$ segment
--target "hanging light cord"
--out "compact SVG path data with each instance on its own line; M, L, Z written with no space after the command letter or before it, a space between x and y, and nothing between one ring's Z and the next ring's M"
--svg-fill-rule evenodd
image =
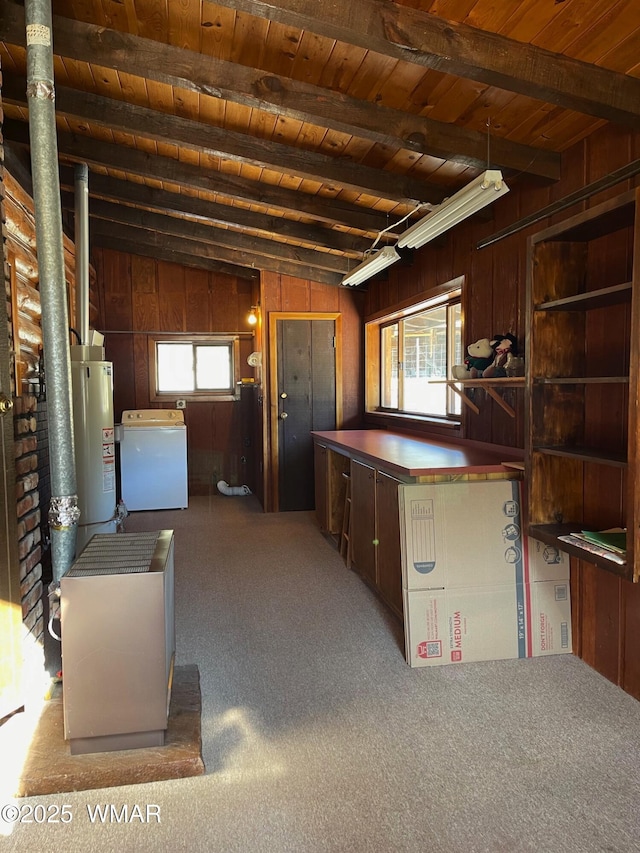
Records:
M430 203L421 203L416 206L400 219L379 232L374 242L370 248L364 252L365 256L373 251L383 235L393 229L399 226L416 213L426 208L433 209L434 205Z
M416 213L426 208L433 210L439 206L428 203L422 203L417 205L398 221L388 226L380 231L377 236L371 247L363 253L365 259L373 252L383 235L399 226ZM487 132L487 169L490 169L491 120L489 117L486 122Z

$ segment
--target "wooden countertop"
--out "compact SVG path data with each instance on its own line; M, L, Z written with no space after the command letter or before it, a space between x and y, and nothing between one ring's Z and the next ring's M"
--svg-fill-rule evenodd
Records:
M432 474L457 473L484 473L503 472L509 470L502 462L505 457L504 451L492 452L476 446L431 439L421 439L385 430L362 430L313 431L312 435L315 440L347 456L364 460L391 472L410 477L414 477Z

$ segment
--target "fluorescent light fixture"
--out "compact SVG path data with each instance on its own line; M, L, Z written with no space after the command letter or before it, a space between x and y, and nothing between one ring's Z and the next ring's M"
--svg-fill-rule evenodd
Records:
M341 284L353 286L361 283L369 279L379 272L385 269L400 259L400 255L396 251L394 247L389 246L381 249L368 257L343 278Z
M455 194L444 201L432 211L400 235L397 242L399 248L419 248L491 203L509 191L499 170L487 170Z

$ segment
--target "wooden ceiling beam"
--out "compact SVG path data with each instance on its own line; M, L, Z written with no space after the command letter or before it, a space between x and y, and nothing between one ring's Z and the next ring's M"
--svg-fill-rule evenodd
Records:
M156 189L143 184L120 180L92 172L89 176L89 197L131 205L160 213L185 215L211 225L228 226L271 234L275 232L284 237L312 247L325 246L339 250L352 257L360 257L371 245L372 241L343 232L298 222L281 217L276 217L179 193ZM73 191L75 181L73 167L63 165L60 169L60 188ZM388 240L396 240L395 236L390 235Z
M340 225L374 236L387 227L388 221L385 215L321 196L286 189L218 172L211 172L192 165L125 146L67 133L58 133L58 152L61 159L73 162L85 162L90 165L106 168L152 180L181 185L205 192L219 194L229 199L270 209L278 209L295 216L303 215L331 225ZM30 143L27 123L5 118L3 129L5 139L27 147ZM331 246L329 238L326 245Z
M250 269L266 270L332 285L340 285L344 274L327 271L311 265L294 263L288 260L272 258L253 253L212 245L193 240L160 233L130 225L124 225L100 220L94 221L91 230L91 242L107 238L117 241L116 246L125 244L144 247L148 250L166 250L212 261L220 261Z
M273 170L280 173L317 182L333 192L345 189L411 206L424 202L440 204L446 193L424 182L405 176L278 143L114 99L57 86L55 96L56 114L87 122L93 125L171 145L227 160ZM26 79L5 73L3 80L2 94L3 102L27 109Z
M143 256L180 265L228 275L250 280L258 280L260 270L247 268L185 253L164 247L151 245L134 240L131 236L127 239L101 234L93 234L90 240L92 246L129 254Z
M372 51L381 55L476 81L610 121L633 127L640 127L640 79L606 69L499 35L392 2L380 0L350 0L347 4L314 0L202 0L203 17L215 19L216 7L222 6Z
M346 258L327 252L318 251L277 241L240 233L229 229L222 229L173 216L145 211L132 207L94 199L89 200L89 214L91 218L132 226L198 242L229 248L237 252L280 259L294 263L303 264L344 274L355 264ZM74 196L65 192L62 197L63 208L74 211Z
M486 165L486 134L350 97L342 93L162 43L75 20L54 16L54 50L57 55L97 65L270 113L313 124L368 140L372 143L406 150L479 168ZM494 137L492 141L492 161L496 166L555 180L560 177L560 157L556 153ZM0 38L23 47L25 42L24 8L8 1L0 13Z

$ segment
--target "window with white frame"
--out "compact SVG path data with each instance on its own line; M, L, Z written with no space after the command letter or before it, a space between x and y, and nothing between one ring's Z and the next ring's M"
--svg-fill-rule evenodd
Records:
M234 337L205 336L195 339L171 338L153 338L150 342L150 355L153 369L150 374L154 377L154 386L151 390L153 399L161 399L170 396L180 395L185 397L214 400L235 399L237 380L236 374L238 362L238 339Z
M404 415L457 420L460 416L460 399L443 381L451 377L451 367L462 360L462 325L460 289L389 317L377 319L373 325L378 338L371 350L379 353L379 392L376 396L375 410ZM367 393L368 402L373 400L372 393Z

